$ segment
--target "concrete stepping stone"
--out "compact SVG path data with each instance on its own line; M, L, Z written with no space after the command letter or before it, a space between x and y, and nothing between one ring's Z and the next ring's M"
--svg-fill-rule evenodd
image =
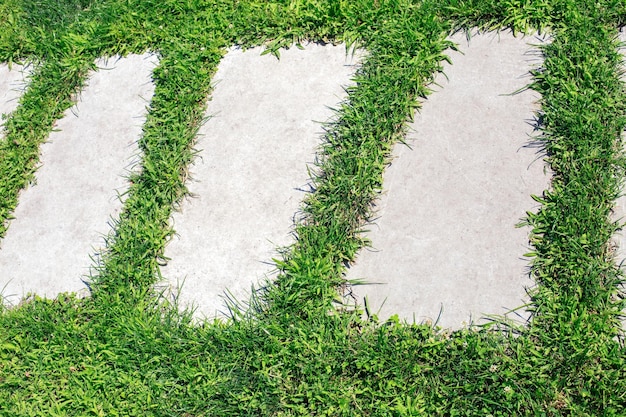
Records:
M156 56L132 55L125 58L97 62L100 69L91 76L75 107L66 113L41 149L41 165L36 174L36 183L22 192L5 238L0 243L0 288L6 302L13 304L32 291L40 296L53 297L62 292L81 292L86 288L82 280L90 274L90 268L94 263L91 258L97 254L104 242L103 238L110 230L110 219L118 215L121 205L118 195L127 188L126 176L134 163L139 161L137 142L140 136L146 108L153 93L151 73L157 62Z
M21 65L12 64L11 68L6 64L0 64L0 115L7 115L13 111L18 105L18 101L27 85L27 81L26 79L29 73L29 69ZM0 136L4 136L2 129L5 121L0 117Z
M215 76L216 84L206 114L212 116L201 129L196 149L200 151L190 171L189 189L193 196L184 200L180 212L173 215L173 225L178 235L167 246L165 254L171 260L160 270L178 297L179 307L196 307L196 317L212 318L226 313L224 297L228 294L240 301L248 301L252 284L256 286L276 269L271 259L279 257L276 248L294 243L290 232L309 180L306 166L314 161L316 148L321 142L322 129L319 122L327 121L333 114L327 106L336 106L344 97L343 86L347 86L355 69L343 46L322 46L311 44L300 50L294 47L280 52L280 61L271 55L260 56L262 49L256 48L243 52L237 49L230 50L223 59Z
M378 218L368 229L373 248L361 252L347 275L347 279L364 279L371 284L354 286L352 290L360 305L367 298L370 311L384 321L394 314L410 322L437 321L443 328L459 328L471 322L479 323L484 314L502 314L527 302L525 288L534 285L528 275L529 261L522 256L528 251L528 228L515 228L526 212L537 207L530 194L540 195L549 185L550 175L543 174L545 165L536 148L528 147L538 95L531 91L508 95L531 82L528 70L541 63L539 55L527 43L541 43L536 37L515 38L510 33L473 35L470 42L462 33L452 37L462 53L448 51L453 64L444 66L447 77L440 74L435 80L441 87L425 101L413 124L407 139L409 147L400 144L394 149L395 159L385 172L383 193L378 205Z

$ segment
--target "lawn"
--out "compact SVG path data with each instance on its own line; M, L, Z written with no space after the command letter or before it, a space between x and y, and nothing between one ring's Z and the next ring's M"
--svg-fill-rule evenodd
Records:
M153 51L161 58L153 74L155 89L141 137L142 169L134 172L122 214L107 242L107 250L90 283L91 297L80 299L66 293L54 299L35 298L16 307L0 309L0 416L130 415L153 416L308 415L445 416L626 416L626 355L622 326L624 277L610 240L622 224L611 217L616 198L621 194L625 163L622 140L626 106L617 32L626 22L626 2L611 0L422 0L231 0L0 0L0 62L32 62L36 68L17 109L8 117L0 147L0 237L5 234L20 191L33 177L40 149L57 120L72 105L97 57ZM346 266L367 243L362 231L374 214L372 205L382 189L382 176L395 143L402 142L409 122L429 94L429 86L453 45L446 37L455 30L470 29L548 32L553 41L542 46L543 66L533 72L530 88L541 94L541 109L537 114L537 136L553 174L550 188L535 198L541 208L524 219L531 228L531 320L523 327L505 322L455 331L391 320L362 319L361 312L337 307ZM280 276L252 298L246 310L232 306L230 319L198 323L155 291L165 246L173 232L170 220L173 209L186 194L185 173L194 155L193 145L203 118L213 75L227 47L264 45L270 54L305 41L343 43L369 51L344 102L325 131L313 179L315 191L303 201L304 218L295 226L296 242L277 262Z

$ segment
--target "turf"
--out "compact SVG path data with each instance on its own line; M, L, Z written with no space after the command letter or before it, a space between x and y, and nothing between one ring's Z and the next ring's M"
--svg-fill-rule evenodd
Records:
M371 0L341 1L111 0L59 1L2 0L0 7L0 60L7 62L31 61L37 67L17 110L8 117L0 147L0 236L5 233L20 190L33 177L40 145L82 86L96 57L152 50L161 56L153 77L156 87L140 143L143 154L142 170L134 175L121 217L108 239L108 250L91 281L91 297L82 300L65 294L51 301L34 297L16 307L0 311L0 415L142 415L151 416L268 415L494 416L539 415L626 415L626 375L624 341L619 321L623 310L623 275L611 249L611 236L622 226L610 218L614 202L621 192L624 168L622 133L626 122L617 31L626 19L626 5L619 1ZM551 188L536 198L542 208L524 220L532 227L532 318L524 328L495 320L492 325L452 332L424 325L361 319L361 314L339 305L345 267L367 243L361 232L373 215L372 204L382 187L382 174L394 144L403 140L407 124L430 91L428 87L452 45L445 37L455 29L475 28L521 32L537 30L551 34L552 42L542 48L544 66L534 72L530 87L541 94L541 110L537 115L537 138L554 173ZM165 246L173 232L169 222L172 210L185 194L185 177L217 64L229 45L266 45L270 54L305 40L346 43L369 51L333 123L326 126L314 179L315 190L303 203L304 217L296 229L297 242L277 261L281 275L251 299L246 309L232 305L231 319L197 324L154 291Z

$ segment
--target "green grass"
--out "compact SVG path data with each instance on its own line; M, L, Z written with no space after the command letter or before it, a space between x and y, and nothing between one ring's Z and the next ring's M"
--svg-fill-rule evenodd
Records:
M626 416L626 355L619 320L624 304L619 288L624 282L609 241L620 225L610 218L615 199L620 196L625 166L621 140L626 121L616 32L626 19L626 6L622 1L368 0L227 1L223 0L123 0L59 1L3 0L0 4L0 60L7 62L31 61L37 67L17 110L8 118L0 149L0 237L5 233L20 190L29 182L37 165L38 148L84 83L95 57L155 50L161 57L154 74L155 90L140 143L143 154L141 173L133 174L124 209L108 241L108 249L91 283L92 296L83 300L64 294L53 300L35 298L17 307L0 310L0 416L76 415L209 416L236 415L517 416ZM534 72L531 87L542 95L538 137L554 175L551 188L536 198L542 208L524 220L532 227L532 320L522 328L501 324L452 332L423 325L361 319L360 311L337 311L335 306L346 265L368 243L361 232L372 216L372 203L381 191L382 177L393 145L403 140L407 126L451 46L445 37L456 28L547 30L554 40L542 48L545 64ZM229 45L266 45L269 52L306 40L349 43L369 52L333 122L327 126L314 177L315 191L303 203L305 217L296 227L297 241L278 262L280 276L263 292L257 294L247 311L234 309L231 320L197 324L154 292L165 245L173 232L168 219L186 191L184 181L216 66Z

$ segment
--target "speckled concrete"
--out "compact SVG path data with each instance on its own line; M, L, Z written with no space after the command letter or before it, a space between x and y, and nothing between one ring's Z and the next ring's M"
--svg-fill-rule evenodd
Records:
M119 60L99 61L100 69L92 75L76 106L66 113L41 149L41 165L36 174L36 184L22 191L6 236L0 243L0 287L8 304L16 303L30 291L42 296L54 297L61 292L80 292L86 290L82 279L90 273L91 256L96 256L104 242L102 236L110 231L110 219L116 216L122 206L118 197L127 187L126 175L138 158L136 142L140 136L146 107L152 95L153 86L150 80L151 72L156 63L156 57L135 55Z
M355 69L343 46L322 46L310 44L303 51L296 48L281 51L280 60L270 55L260 56L260 49L230 51L221 62L215 78L216 85L206 113L213 117L202 127L196 148L200 150L197 160L190 170L189 188L193 196L183 202L181 211L172 216L177 235L166 249L165 255L171 259L161 271L167 283L175 289L183 285L177 297L181 307L196 306L196 317L215 317L225 312L224 295L230 293L236 300L248 300L251 285L258 286L275 268L271 260L279 256L275 248L293 243L291 234L293 219L308 188L307 164L314 162L316 148L320 143L322 128L318 122L328 121L332 114L330 107L336 106L344 96L343 86L347 86Z
M371 312L383 320L394 314L410 322L437 321L443 328L459 328L471 322L481 323L481 317L488 314L502 314L525 303L527 298L525 288L533 285L528 276L528 261L522 257L528 250L528 228L515 228L525 212L537 207L530 194L540 194L549 184L550 176L544 174L544 163L534 147L528 147L537 95L530 91L508 95L530 83L529 70L540 63L539 56L527 44L540 42L535 37L515 38L508 33L473 35L469 45L463 33L453 36L463 54L449 51L453 64L445 66L445 76L439 75L435 81L443 88L437 87L416 116L407 140L409 146L398 145L395 150L395 158L384 177L384 193L378 204L378 219L369 227L373 248L361 252L348 274L348 279L364 279L372 284L352 287L359 302L367 298ZM524 320L528 315L521 310L520 315L510 314L512 319Z

